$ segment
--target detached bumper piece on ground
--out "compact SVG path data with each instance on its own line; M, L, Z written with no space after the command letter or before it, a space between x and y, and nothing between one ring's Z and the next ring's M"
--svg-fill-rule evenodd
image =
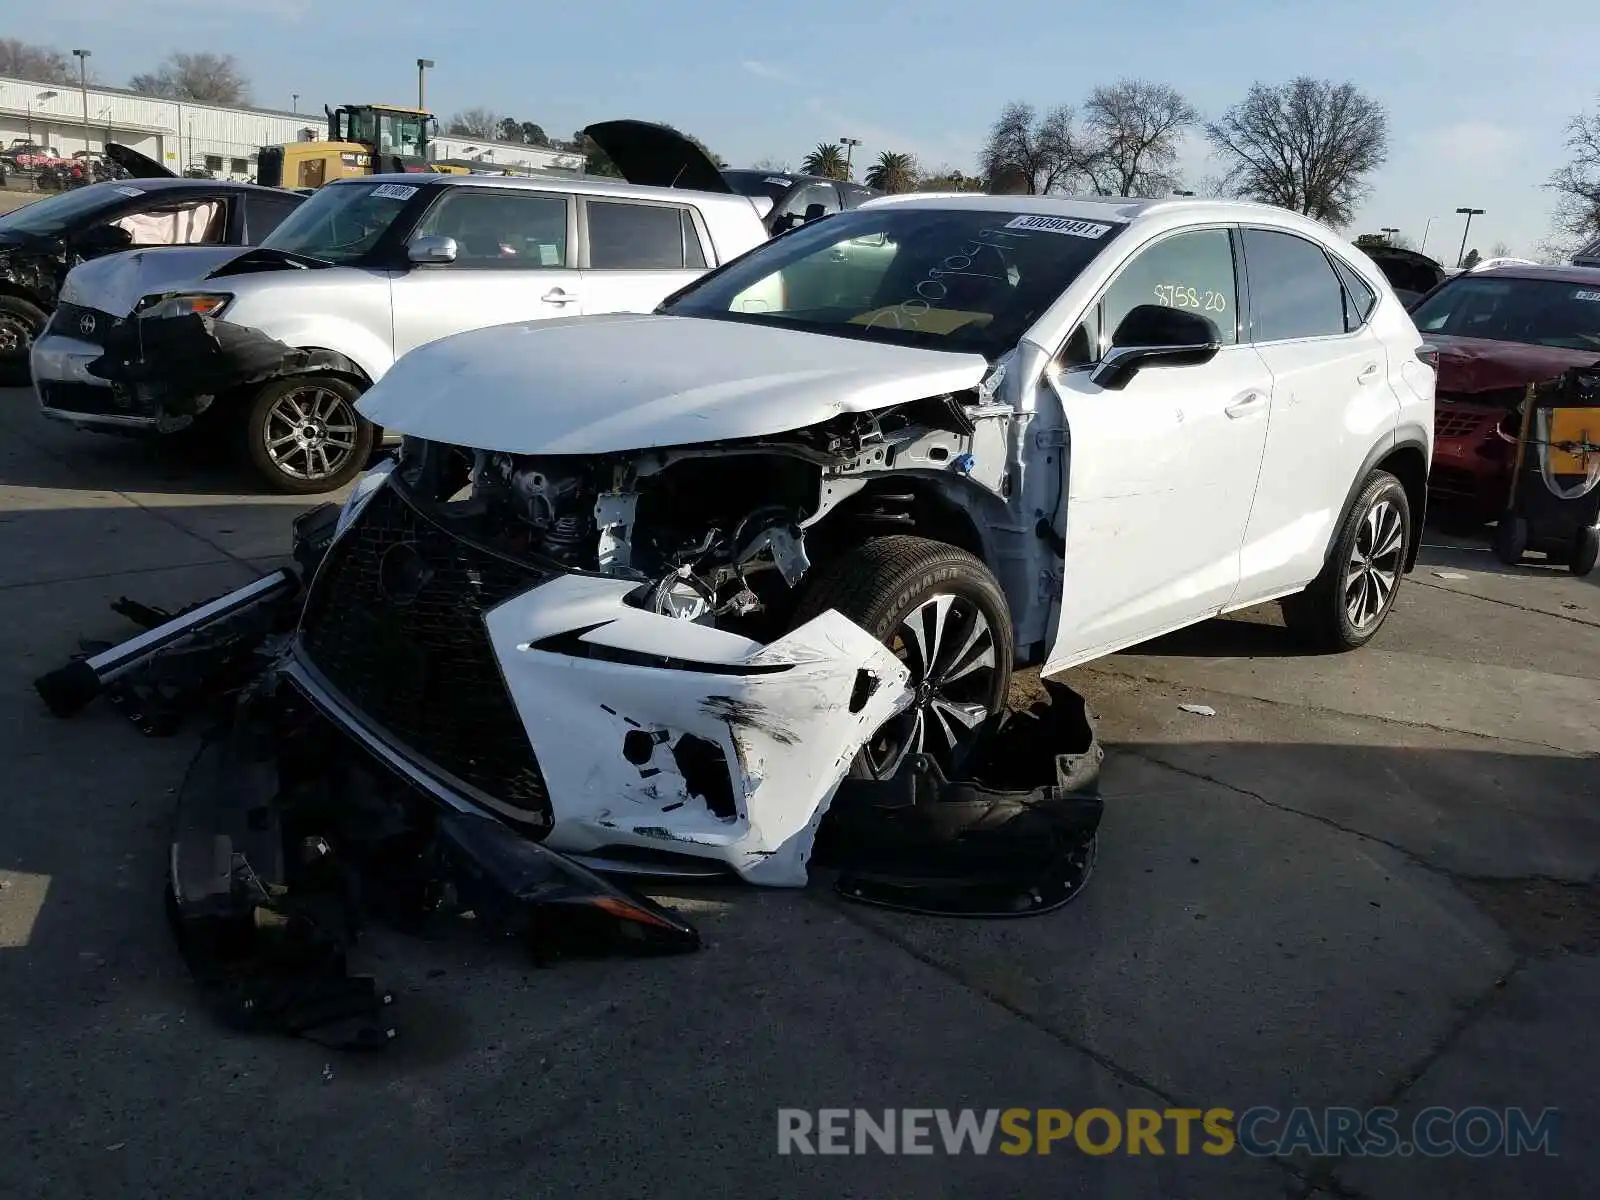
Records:
M539 964L573 956L682 954L699 948L699 933L672 910L601 875L468 802L423 790L333 722L288 681L282 665L299 623L305 587L337 533L338 510L323 505L295 521L295 568L172 615L125 599L112 607L147 628L122 645L98 646L35 684L54 713L69 717L101 694L120 706L148 736L170 735L187 715L202 714L216 725L192 765L179 797L169 865L168 908L182 954L218 1015L237 1028L283 1031L345 1048L380 1048L395 1037L389 994L374 979L349 973L349 955L369 917L416 934L458 927L469 912L473 928L516 939ZM1101 758L1093 714L1076 692L1045 680L1046 700L985 722L957 751L948 774L929 755L909 754L886 779L848 778L835 789L807 861L838 872L837 891L850 900L924 914L1013 918L1052 911L1079 895L1093 867L1103 806L1097 792Z
M1103 802L1097 791L1103 752L1096 737L1094 714L1080 696L1060 683L1044 680L1048 698L1024 712L1007 711L982 726L949 779L927 755L910 755L887 781L847 779L840 786L820 832L814 862L839 868L838 891L846 898L884 907L937 915L997 918L1034 915L1058 909L1081 893L1093 869Z

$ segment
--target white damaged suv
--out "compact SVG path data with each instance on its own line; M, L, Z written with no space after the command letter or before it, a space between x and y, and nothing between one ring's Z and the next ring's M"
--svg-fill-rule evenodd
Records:
M845 772L890 777L915 753L941 758L1004 703L1013 666L1039 662L1049 674L1226 611L1281 598L1289 626L1329 649L1356 648L1377 633L1416 554L1431 453L1434 374L1418 333L1376 266L1323 226L1276 208L1217 201L910 196L878 200L793 230L687 286L652 314L564 318L464 332L411 351L359 401L363 415L404 437L400 453L358 484L312 587L286 674L334 722L447 803L498 814L571 853L608 863L691 864L780 885L804 881L802 847Z

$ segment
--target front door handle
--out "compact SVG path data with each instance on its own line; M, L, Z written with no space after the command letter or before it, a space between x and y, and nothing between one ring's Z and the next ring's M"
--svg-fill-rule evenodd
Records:
M1379 373L1379 366L1376 362L1367 364L1357 376L1357 382L1364 385L1370 384L1377 380Z
M567 293L559 288L554 288L541 297L542 302L563 305L575 302L579 297Z
M1259 408L1268 399L1264 393L1256 391L1252 391L1244 394L1228 405L1224 410L1225 414L1230 418L1236 419L1248 415Z

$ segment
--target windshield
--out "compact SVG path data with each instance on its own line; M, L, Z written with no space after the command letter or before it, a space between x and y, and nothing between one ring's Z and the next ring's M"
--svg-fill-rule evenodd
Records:
M736 194L752 197L764 197L776 203L794 183L795 179L780 172L766 172L751 170L726 170L720 173L729 186Z
M391 225L410 198L419 190L416 186L391 183L362 183L333 183L316 191L263 240L262 247L301 255L337 264L353 262L369 252Z
M1521 343L1600 353L1600 275L1594 284L1544 279L1479 277L1467 276L1452 281L1415 309L1412 318L1420 332Z
M1122 224L970 208L927 208L894 205L832 215L777 238L678 294L660 310L670 314L785 326L838 336L995 356L1008 351L1122 228Z
M61 193L28 203L0 217L0 233L14 233L38 235L54 235L82 218L126 200L133 189L131 185L103 183Z
M423 157L426 139L426 126L429 118L420 113L400 112L370 108L353 108L344 112L343 136L350 140L375 147L379 153L412 157Z

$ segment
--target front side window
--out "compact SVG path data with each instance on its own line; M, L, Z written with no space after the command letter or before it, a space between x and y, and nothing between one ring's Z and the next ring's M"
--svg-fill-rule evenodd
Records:
M419 189L413 185L362 183L334 183L317 190L263 241L261 246L336 264L354 263L368 253L379 241Z
M1181 233L1165 238L1139 253L1110 285L1102 301L1100 327L1106 339L1112 338L1127 313L1136 307L1149 304L1186 309L1207 318L1216 328L1221 345L1237 343L1237 291L1231 237L1226 229L1208 229Z
M782 235L680 293L661 310L676 315L757 323L857 339L983 354L991 358L1010 350L1078 275L1126 227L1120 223L973 208L904 206L857 209Z
M562 268L567 264L567 200L560 196L510 190L477 192L459 188L450 188L424 219L412 236L439 235L454 238L457 248L456 268L499 267L531 269Z
M674 206L591 200L586 203L588 231L589 267L601 270L682 270L688 265L685 241L687 212ZM698 254L698 238L694 245Z
M226 203L217 197L193 200L140 211L123 216L109 223L129 234L132 247L151 247L181 245L220 244L224 238L226 222Z
M1414 323L1422 333L1522 343L1600 353L1600 276L1595 283L1486 276L1461 276L1439 289L1412 313Z
M1255 342L1274 341L1345 334L1346 330L1344 289L1325 252L1317 245L1296 235L1271 230L1245 229L1243 233L1244 254L1249 274L1252 331Z

